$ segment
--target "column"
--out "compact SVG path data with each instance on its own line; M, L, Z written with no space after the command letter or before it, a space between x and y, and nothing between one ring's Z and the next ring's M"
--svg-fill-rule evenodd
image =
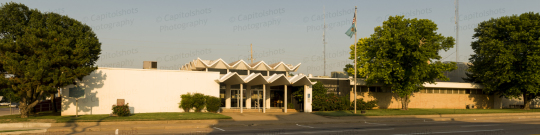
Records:
M270 76L270 72L268 70L267 72L267 76Z
M312 111L312 97L313 99L312 90L312 85L304 85L304 112L309 113Z
M208 68L206 68L205 71L208 72Z
M246 108L249 109L251 109L251 99L252 101L251 97L252 98L251 94L252 96L251 86L246 84L246 97L247 97L246 101L245 105L246 103Z
M227 73L231 72L229 70L229 69L227 69Z
M284 85L284 112L287 113L287 104L288 106L287 99L287 85Z
M267 85L263 84L263 102L262 103L263 113L265 113L267 103L266 105L266 99L265 101L266 97L266 86Z
M247 70L247 75L250 75L250 70Z
M243 113L243 84L240 84L240 112Z
M231 85L227 84L226 85L226 89L225 100L226 98L225 103L225 108L230 109L231 107Z
M268 95L265 100L266 105L267 104L266 108L269 109L270 109L271 103L270 99L271 93L270 95L271 90L269 85L267 85L266 88L267 89L265 93L267 95Z

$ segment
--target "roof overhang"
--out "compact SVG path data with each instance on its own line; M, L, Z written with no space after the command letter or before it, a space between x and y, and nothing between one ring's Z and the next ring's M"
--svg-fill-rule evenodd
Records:
M289 85L297 86L310 85L314 84L307 76L303 75L296 75L292 77L286 77L285 75L281 74L275 74L271 76L263 76L262 74L258 73L253 73L249 75L240 75L235 72L230 72L230 73L223 75L218 79L217 78L216 82L230 85L243 84L251 85L251 86L255 85L259 85L266 84L270 86Z

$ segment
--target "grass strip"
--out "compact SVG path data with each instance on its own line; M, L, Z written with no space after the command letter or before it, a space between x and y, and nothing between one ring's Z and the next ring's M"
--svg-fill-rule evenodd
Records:
M502 113L525 113L540 112L540 109L522 110L524 109L411 109L407 110L393 109L376 109L372 110L367 110L365 114L361 114L359 109L355 115L353 110L339 111L323 111L315 112L314 114L325 116L331 116L335 117L346 116L387 116L410 115L429 115L452 114L479 114Z

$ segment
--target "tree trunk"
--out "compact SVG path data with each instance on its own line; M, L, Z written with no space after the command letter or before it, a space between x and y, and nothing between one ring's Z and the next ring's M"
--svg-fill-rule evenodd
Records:
M55 94L50 94L51 96L51 100L52 108L53 106L52 112L56 113L57 111L56 103L54 102L55 98L55 95L54 97Z
M20 117L23 118L28 118L29 112L29 111L28 107L24 101L21 101L19 106L20 110Z
M526 110L530 110L531 97L533 97L529 95L532 95L527 92L526 91L523 95L524 103L524 108L522 109Z
M27 103L28 97L20 97L22 98L20 102L20 107L19 105L20 110L21 118L28 118L28 117L30 113L30 112L34 106L36 106L39 102L39 100L35 99L34 100L36 101L29 101L32 103L28 104ZM39 97L44 93L42 92L44 91L40 92L38 97Z
M401 98L402 108L401 110L408 110L408 105L410 98L409 100L409 95L405 95L407 96Z

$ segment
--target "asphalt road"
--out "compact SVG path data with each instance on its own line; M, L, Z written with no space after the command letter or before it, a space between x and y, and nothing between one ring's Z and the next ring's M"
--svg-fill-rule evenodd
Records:
M0 108L0 116L9 115L10 115L10 108ZM13 110L13 114L19 114L19 108L13 108L14 112Z
M190 129L151 130L139 130L119 131L119 134L127 135L144 134L196 135L261 135L300 135L304 134L315 135L420 135L424 134L459 135L527 135L540 134L540 119L518 119L516 120L489 120L483 121L461 122L456 121L440 122L426 121L428 122L394 122L372 123L367 122L357 123L327 124L296 125L294 124L284 125L264 126L229 127L221 127L217 126L212 128ZM81 133L69 133L72 134L109 134L114 135L114 132L85 132ZM51 135L56 133L47 133ZM57 133L61 135L66 133Z

